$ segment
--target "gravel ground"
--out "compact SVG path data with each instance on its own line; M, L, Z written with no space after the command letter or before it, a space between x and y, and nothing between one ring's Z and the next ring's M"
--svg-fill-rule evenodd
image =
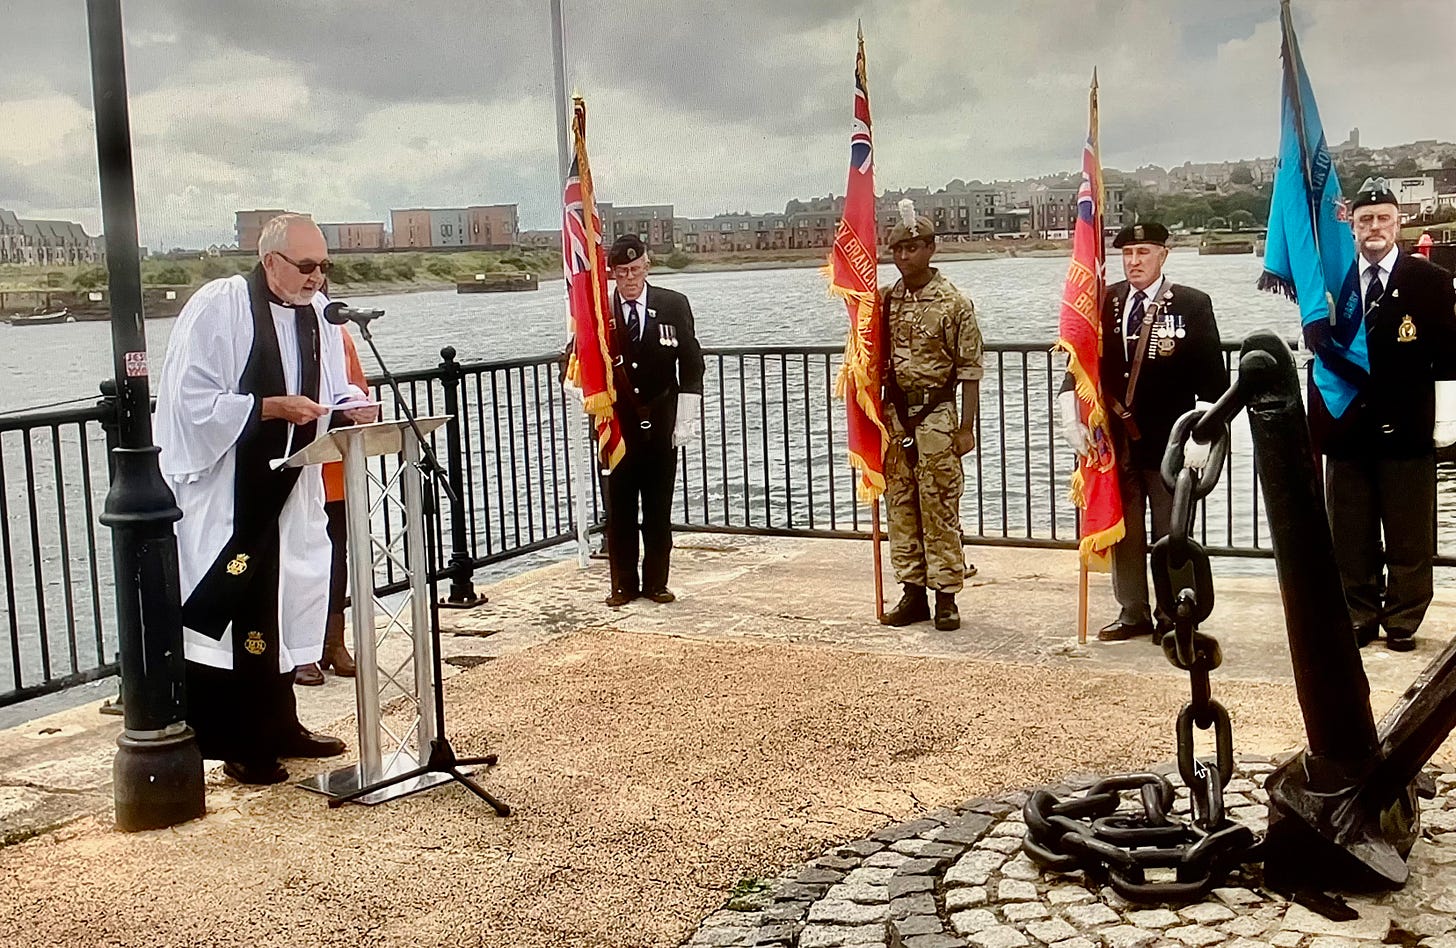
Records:
M503 820L459 787L442 788L377 807L327 810L319 798L290 787L245 789L218 776L210 778L207 818L173 830L123 836L96 818L0 851L0 933L25 932L30 945L325 945L660 946L677 944L737 886L808 858L834 842L862 837L881 825L976 796L1032 785L1075 772L1135 769L1173 757L1172 719L1186 696L1186 681L1099 669L876 654L765 641L701 640L595 627L498 659L451 679L446 688L452 735L461 755L496 751L502 761L485 782L517 811ZM1215 693L1231 710L1239 753L1270 753L1302 744L1302 728L1291 685L1215 680ZM332 730L349 736L351 719Z

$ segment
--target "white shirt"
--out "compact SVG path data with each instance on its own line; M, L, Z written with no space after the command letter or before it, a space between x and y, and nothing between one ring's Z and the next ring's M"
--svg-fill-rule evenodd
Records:
M1140 330L1140 323L1129 327L1128 318L1135 305L1135 298L1138 291L1129 284L1129 292L1124 304L1121 320L1122 332L1126 350L1126 344L1138 337ZM1166 279L1165 275L1160 274L1157 280L1142 291L1145 295L1144 306L1156 299L1162 292Z
M1367 308L1369 304L1368 295L1372 273L1378 271L1380 281L1384 290L1388 290L1390 278L1399 252L1398 246L1393 246L1377 263L1371 263L1365 258L1361 256L1360 287L1362 309Z

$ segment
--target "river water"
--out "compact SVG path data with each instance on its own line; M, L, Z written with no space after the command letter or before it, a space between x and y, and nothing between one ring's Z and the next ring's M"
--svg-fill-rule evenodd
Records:
M379 346L395 371L435 366L441 346L454 345L461 361L492 360L537 355L559 350L564 338L565 317L561 282L552 280L533 293L459 295L449 291L374 296L359 303L386 310L386 317L372 325ZM679 274L659 267L651 281L689 295L701 342L706 346L799 345L842 344L847 320L843 304L827 296L825 278L814 268ZM15 328L0 322L0 411L95 394L97 381L112 374L109 326L101 322ZM1067 267L1067 258L999 258L943 262L941 271L974 301L985 339L1000 342L1049 342L1055 340L1060 293ZM1251 255L1201 256L1190 250L1172 253L1166 270L1170 279L1200 288L1211 295L1224 341L1236 341L1255 329L1268 328L1290 338L1298 331L1297 309L1282 298L1255 290L1262 259ZM158 370L174 319L146 321L150 363ZM894 267L881 267L882 283L895 279ZM1110 278L1120 277L1120 262L1109 261ZM375 370L365 354L366 369Z

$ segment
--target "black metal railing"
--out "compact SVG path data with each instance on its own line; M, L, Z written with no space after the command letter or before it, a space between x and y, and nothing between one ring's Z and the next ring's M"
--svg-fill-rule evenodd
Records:
M110 541L96 521L107 487L107 423L114 415L104 399L98 406L0 417L0 631L0 706L117 672ZM459 500L451 502L437 483L432 534L439 578L448 582L449 598L467 600L474 574L571 540L576 532L577 465L593 470L580 411L559 385L559 356L460 364L448 346L438 366L400 374L401 395L419 415L448 414L453 421L429 436ZM869 517L855 497L855 476L847 464L843 407L833 395L842 360L838 347L706 348L705 396L700 411L700 437L681 451L673 519L680 530L813 537L868 537ZM1058 548L1075 547L1079 518L1066 493L1071 457L1055 433L1055 399L1065 364L1046 343L987 345L976 453L967 459L962 515L967 543ZM1215 555L1267 558L1270 552L1246 422L1237 421L1221 488L1199 505L1198 538ZM1438 536L1456 536L1456 491L1441 489ZM376 592L387 594L403 588L404 576L388 558L376 570ZM585 478L587 517L595 528L602 516L595 475ZM398 511L384 508L376 514L375 529L391 537L401 529ZM397 471L398 459L379 458L374 472L385 479ZM1441 550L1439 565L1456 565L1452 551ZM393 396L373 382L387 404Z

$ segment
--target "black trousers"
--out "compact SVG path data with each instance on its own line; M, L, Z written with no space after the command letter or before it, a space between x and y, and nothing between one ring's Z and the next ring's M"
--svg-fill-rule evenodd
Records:
M1379 624L1391 638L1414 636L1433 597L1433 577L1435 498L1435 457L1430 453L1414 458L1325 459L1326 497L1336 559L1352 621L1357 630L1374 631ZM1387 584L1382 597L1380 586L1383 538Z
M670 433L666 431L653 438L628 440L625 455L613 471L605 476L608 504L607 533L613 591L631 595L661 591L667 588L672 543L670 516L678 454L671 444ZM638 573L639 533L639 510L642 557L640 582Z
M240 675L234 671L186 661L187 723L195 730L202 758L246 763L261 762L278 759L283 743L301 729L297 716L292 671L256 678Z
M1153 611L1150 605L1148 578L1148 550L1150 546L1145 523L1146 510L1151 509L1154 544L1170 532L1172 495L1163 482L1159 470L1126 465L1119 469L1120 487L1126 536L1112 547L1112 587L1120 608L1118 622L1138 624L1153 620Z

